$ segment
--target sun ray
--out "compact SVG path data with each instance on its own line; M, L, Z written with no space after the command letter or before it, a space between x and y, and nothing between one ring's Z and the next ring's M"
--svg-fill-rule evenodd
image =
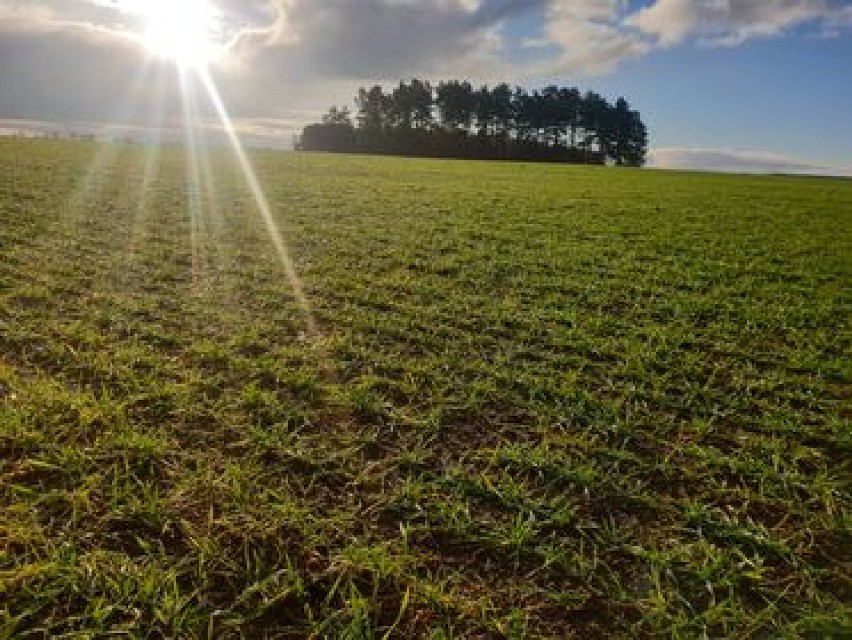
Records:
M152 55L170 60L177 68L183 116L183 131L187 171L187 200L192 258L193 287L198 287L202 264L204 200L202 189L212 204L216 195L208 192L209 186L204 186L205 181L212 183L206 149L201 150L200 118L193 89L193 80L197 80L214 109L220 125L232 150L273 245L295 299L304 316L308 332L314 337L318 332L312 309L288 247L255 171L238 135L218 89L210 73L209 67L218 50L228 48L216 46L216 27L219 14L210 0L116 0L116 6L125 13L141 17L145 27L138 37Z
M97 201L100 195L107 170L112 166L121 147L112 141L102 142L97 143L96 151L81 181L70 195L68 205L65 209L66 215L65 223L76 228L78 214L88 207L84 206L90 201ZM139 110L140 99L153 68L150 62L143 62L139 67L122 99L119 107L111 119L115 122L129 122L134 120Z
M199 127L198 136L201 152L200 156L201 166L201 178L204 189L204 195L207 201L207 208L210 215L210 220L213 230L217 233L221 233L223 224L222 212L219 206L219 195L215 181L213 177L213 171L210 156L210 142L203 127Z
M134 214L128 245L125 251L126 260L123 276L126 280L130 275L130 267L135 256L136 248L143 231L154 185L159 175L161 150L163 134L165 87L165 72L164 68L159 68L152 82L153 89L151 93L153 100L150 105L147 123L147 127L150 137L145 140L144 164L142 178L138 191L138 201Z
M203 214L201 195L201 172L199 158L199 145L197 132L198 118L194 94L191 84L191 78L187 77L186 70L180 69L179 74L180 91L183 111L184 149L186 161L186 186L190 231L192 283L193 289L196 293L200 291L204 268L201 243L202 218Z
M315 337L318 333L318 328L311 305L297 271L288 246L274 217L267 198L244 148L217 88L207 68L201 67L196 70L198 77L201 82L225 132L259 212L262 218L294 296L303 314L310 335Z

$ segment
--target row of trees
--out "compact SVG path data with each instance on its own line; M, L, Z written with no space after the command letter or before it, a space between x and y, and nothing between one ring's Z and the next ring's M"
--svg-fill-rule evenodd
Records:
M612 104L599 94L592 92L581 93L579 89L551 86L531 92L504 84L476 89L469 82L455 80L433 85L414 78L387 93L381 86L360 89L356 98L357 113L354 118L348 108L332 107L319 123L305 127L297 148L314 151L363 152L448 157L539 160L640 166L644 164L647 151L647 131L639 113L622 97Z

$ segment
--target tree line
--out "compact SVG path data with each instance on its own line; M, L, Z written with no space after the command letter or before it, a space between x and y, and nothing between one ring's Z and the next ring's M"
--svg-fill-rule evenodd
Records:
M620 98L613 104L595 92L553 85L531 92L503 83L476 89L470 82L456 80L441 82L436 86L417 78L386 92L380 85L360 89L355 99L356 114L345 108L331 107L320 123L308 125L297 140L297 148L309 151L356 152L441 157L530 160L642 166L646 159L648 134L639 112L632 109L626 99Z

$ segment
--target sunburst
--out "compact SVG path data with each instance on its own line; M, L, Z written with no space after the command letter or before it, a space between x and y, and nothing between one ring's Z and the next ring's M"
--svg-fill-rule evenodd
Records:
M217 55L220 49L215 37L218 14L210 0L119 0L118 7L126 13L138 16L142 22L140 40L151 54L169 60L182 67L202 67L208 65Z

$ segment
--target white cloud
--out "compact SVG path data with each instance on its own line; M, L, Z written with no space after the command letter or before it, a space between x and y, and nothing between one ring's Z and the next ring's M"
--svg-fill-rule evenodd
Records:
M852 177L852 167L828 166L810 162L787 155L768 152L726 149L671 147L651 149L648 159L648 166L652 168L669 169L682 169L744 173L776 173L810 175L822 175Z
M630 16L626 21L627 25L635 26L641 31L656 37L660 45L668 46L680 43L695 32L698 26L699 14L696 3L692 0L659 0L653 4Z
M656 0L641 8L626 0L216 0L222 17L221 41L230 43L235 56L221 71L254 75L268 87L334 79L360 79L389 80L414 75L467 75L482 79L563 73L586 75L609 73L623 61L689 41L732 47L753 38L776 36L800 25L812 24L826 36L841 34L852 26L852 7L848 2L824 0ZM84 40L93 32L127 36L140 30L139 17L119 10L125 0L0 0L0 31L17 33L65 30ZM541 33L524 41L538 45L541 52L534 67L517 65L509 53L513 46L503 26L519 16L541 10L545 17Z
M549 63L554 70L592 75L606 73L613 70L618 64L626 59L639 57L649 52L651 47L648 41L632 30L623 28L622 20L627 8L626 0L554 0L549 7L546 32L550 45L557 45L561 52L556 61Z
M850 12L850 7L838 6L829 0L703 0L656 0L653 4L643 8L627 17L624 23L655 39L658 45L664 47L679 44L690 38L696 38L706 44L722 46L736 46L750 39L778 36L793 28L810 23L820 23L824 25L836 25L842 23L844 16Z

